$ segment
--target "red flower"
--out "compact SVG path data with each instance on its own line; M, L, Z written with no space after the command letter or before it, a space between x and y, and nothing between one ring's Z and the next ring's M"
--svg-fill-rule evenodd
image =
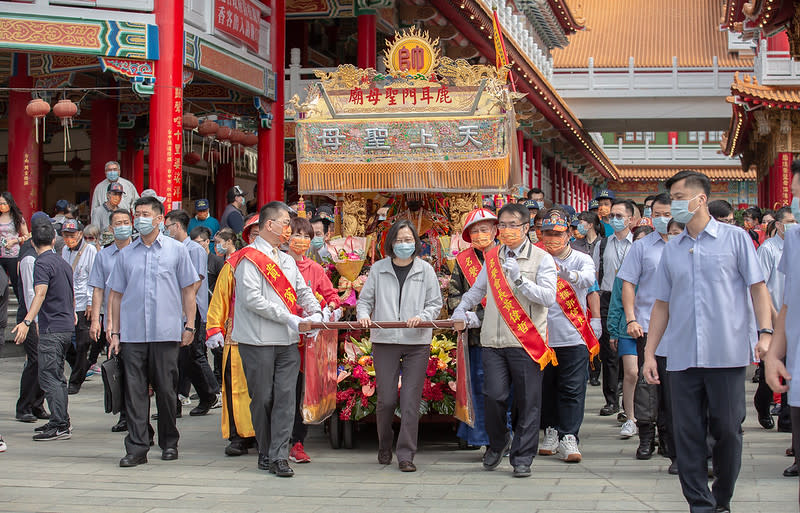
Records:
M438 369L438 364L439 360L435 357L431 357L429 360L426 372L427 376L431 377L435 375Z

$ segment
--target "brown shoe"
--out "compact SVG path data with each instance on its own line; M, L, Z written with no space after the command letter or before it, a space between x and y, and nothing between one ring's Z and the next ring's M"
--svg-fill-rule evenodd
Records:
M410 461L400 461L399 464L399 470L402 472L416 472L416 466Z
M383 465L387 465L391 464L392 460L392 450L378 450L378 460L379 464Z

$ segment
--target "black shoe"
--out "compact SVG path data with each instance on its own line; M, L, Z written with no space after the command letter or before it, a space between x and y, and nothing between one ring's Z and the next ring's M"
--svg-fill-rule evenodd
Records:
M788 467L783 471L783 476L786 477L798 477L799 473L797 464L795 463Z
M595 377L590 377L589 384L592 386L600 386L601 383L600 382L599 378Z
M619 412L619 406L614 404L607 404L600 410L599 415L602 416L609 416L615 414Z
M774 404L770 411L770 415L772 415L776 416L780 415L782 409L782 405L779 403L775 404Z
M211 404L206 403L204 404L202 403L190 411L190 416L201 416L205 415L209 412L211 408Z
M51 427L36 434L32 437L34 441L43 441L66 440L71 438L71 429L68 427L61 427L51 426Z
M78 394L80 390L80 386L70 384L68 387L68 395L74 395Z
M231 441L225 449L225 454L229 456L240 456L248 453L248 449L246 443L242 441Z
M417 469L413 462L409 461L400 461L399 464L399 470L402 472L416 472Z
M775 425L774 421L771 416L767 415L768 416L760 417L758 418L760 424L763 428L768 430L773 429Z
M728 506L716 506L714 510L714 513L730 513L730 507Z
M282 459L270 463L269 472L279 477L294 477L294 472L288 463L288 460Z
M137 456L132 454L127 454L122 458L120 459L119 464L120 467L134 467L143 464L147 464L147 459L146 455L141 456Z
M636 459L643 460L650 460L655 450L655 426L650 423L643 423L638 423L639 437L640 442L636 452Z
M48 422L44 424L35 428L34 431L37 432L42 432L47 430L53 427L53 423Z
M628 419L627 414L624 412L619 412L617 415L617 422L621 424L624 424Z
M265 470L269 471L270 469L270 461L267 455L260 453L259 452L258 459L258 468L261 470Z
M794 457L794 451L793 447L788 447L785 452L785 456L790 457Z
M531 475L531 470L530 466L524 465L517 465L513 467L513 477L519 478L530 477Z
M378 463L382 465L387 465L391 464L392 460L392 453L391 449L387 450L378 450Z
M111 431L114 432L124 432L128 430L127 421L125 420L120 420L118 423L111 427Z
M508 434L506 437L506 443L502 451L498 452L494 450L490 447L488 447L484 455L483 460L483 468L486 470L494 470L499 465L502 460L504 454L509 450L511 443L511 438Z
M33 423L37 421L38 417L32 413L25 413L21 414L17 414L16 416L16 420L20 422L27 423Z
M668 474L673 475L678 475L678 468L677 461L672 461L668 469Z
M32 413L39 419L42 420L48 420L50 417L50 413L43 409L34 409Z
M165 461L173 461L178 459L178 452L176 448L167 448L162 451L162 454L161 459Z

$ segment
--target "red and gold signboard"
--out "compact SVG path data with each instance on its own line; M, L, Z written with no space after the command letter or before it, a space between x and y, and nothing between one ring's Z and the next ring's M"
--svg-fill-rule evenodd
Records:
M167 133L166 150L166 162L168 167L167 176L167 183L166 198L164 203L168 210L178 209L182 208L182 120L183 112L182 89L170 89L173 91L172 96L172 102L171 117L169 122L170 126Z
M412 29L405 37L397 38L393 44L385 51L385 64L390 73L397 74L418 74L427 76L432 71L437 60L439 52L436 45L437 41L433 42Z
M254 51L258 53L259 45L260 21L261 13L260 9L252 0L214 0L214 24L215 30L237 39Z

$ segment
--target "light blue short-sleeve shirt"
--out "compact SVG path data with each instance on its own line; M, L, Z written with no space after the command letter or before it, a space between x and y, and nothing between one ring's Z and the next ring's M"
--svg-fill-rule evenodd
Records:
M119 252L112 272L107 281L108 288L122 294L120 310L120 341L126 343L181 341L183 329L182 289L199 281L199 277L183 244L160 233L149 248L139 238Z
M665 349L668 371L679 371L694 367L707 368L745 367L751 362L751 353L756 341L756 324L748 287L765 280L752 241L745 231L738 227L720 223L712 218L696 239L692 239L686 230L665 245L658 270L654 299L669 302L669 322L660 343Z
M196 301L202 322L206 322L209 301L208 298L208 275L207 271L208 255L202 247L188 237L182 242L189 254L192 263L201 280L201 284L196 296Z
M793 379L789 381L789 387L788 399L790 406L800 407L800 260L797 253L800 249L800 228L795 228L786 231L782 256L777 270L785 275L783 302L787 308L787 315L785 323L786 333L786 367ZM780 309L783 305L775 307Z
M641 239L634 242L625 258L619 271L617 277L638 287L636 294L634 306L634 315L645 333L648 333L650 314L655 301L656 275L664 247L666 243L658 232L654 231Z
M107 280L113 270L117 255L121 250L114 243L104 248L96 255L88 282L89 287L104 289L103 306L102 304L101 314L105 314L106 312L110 290L106 285Z

